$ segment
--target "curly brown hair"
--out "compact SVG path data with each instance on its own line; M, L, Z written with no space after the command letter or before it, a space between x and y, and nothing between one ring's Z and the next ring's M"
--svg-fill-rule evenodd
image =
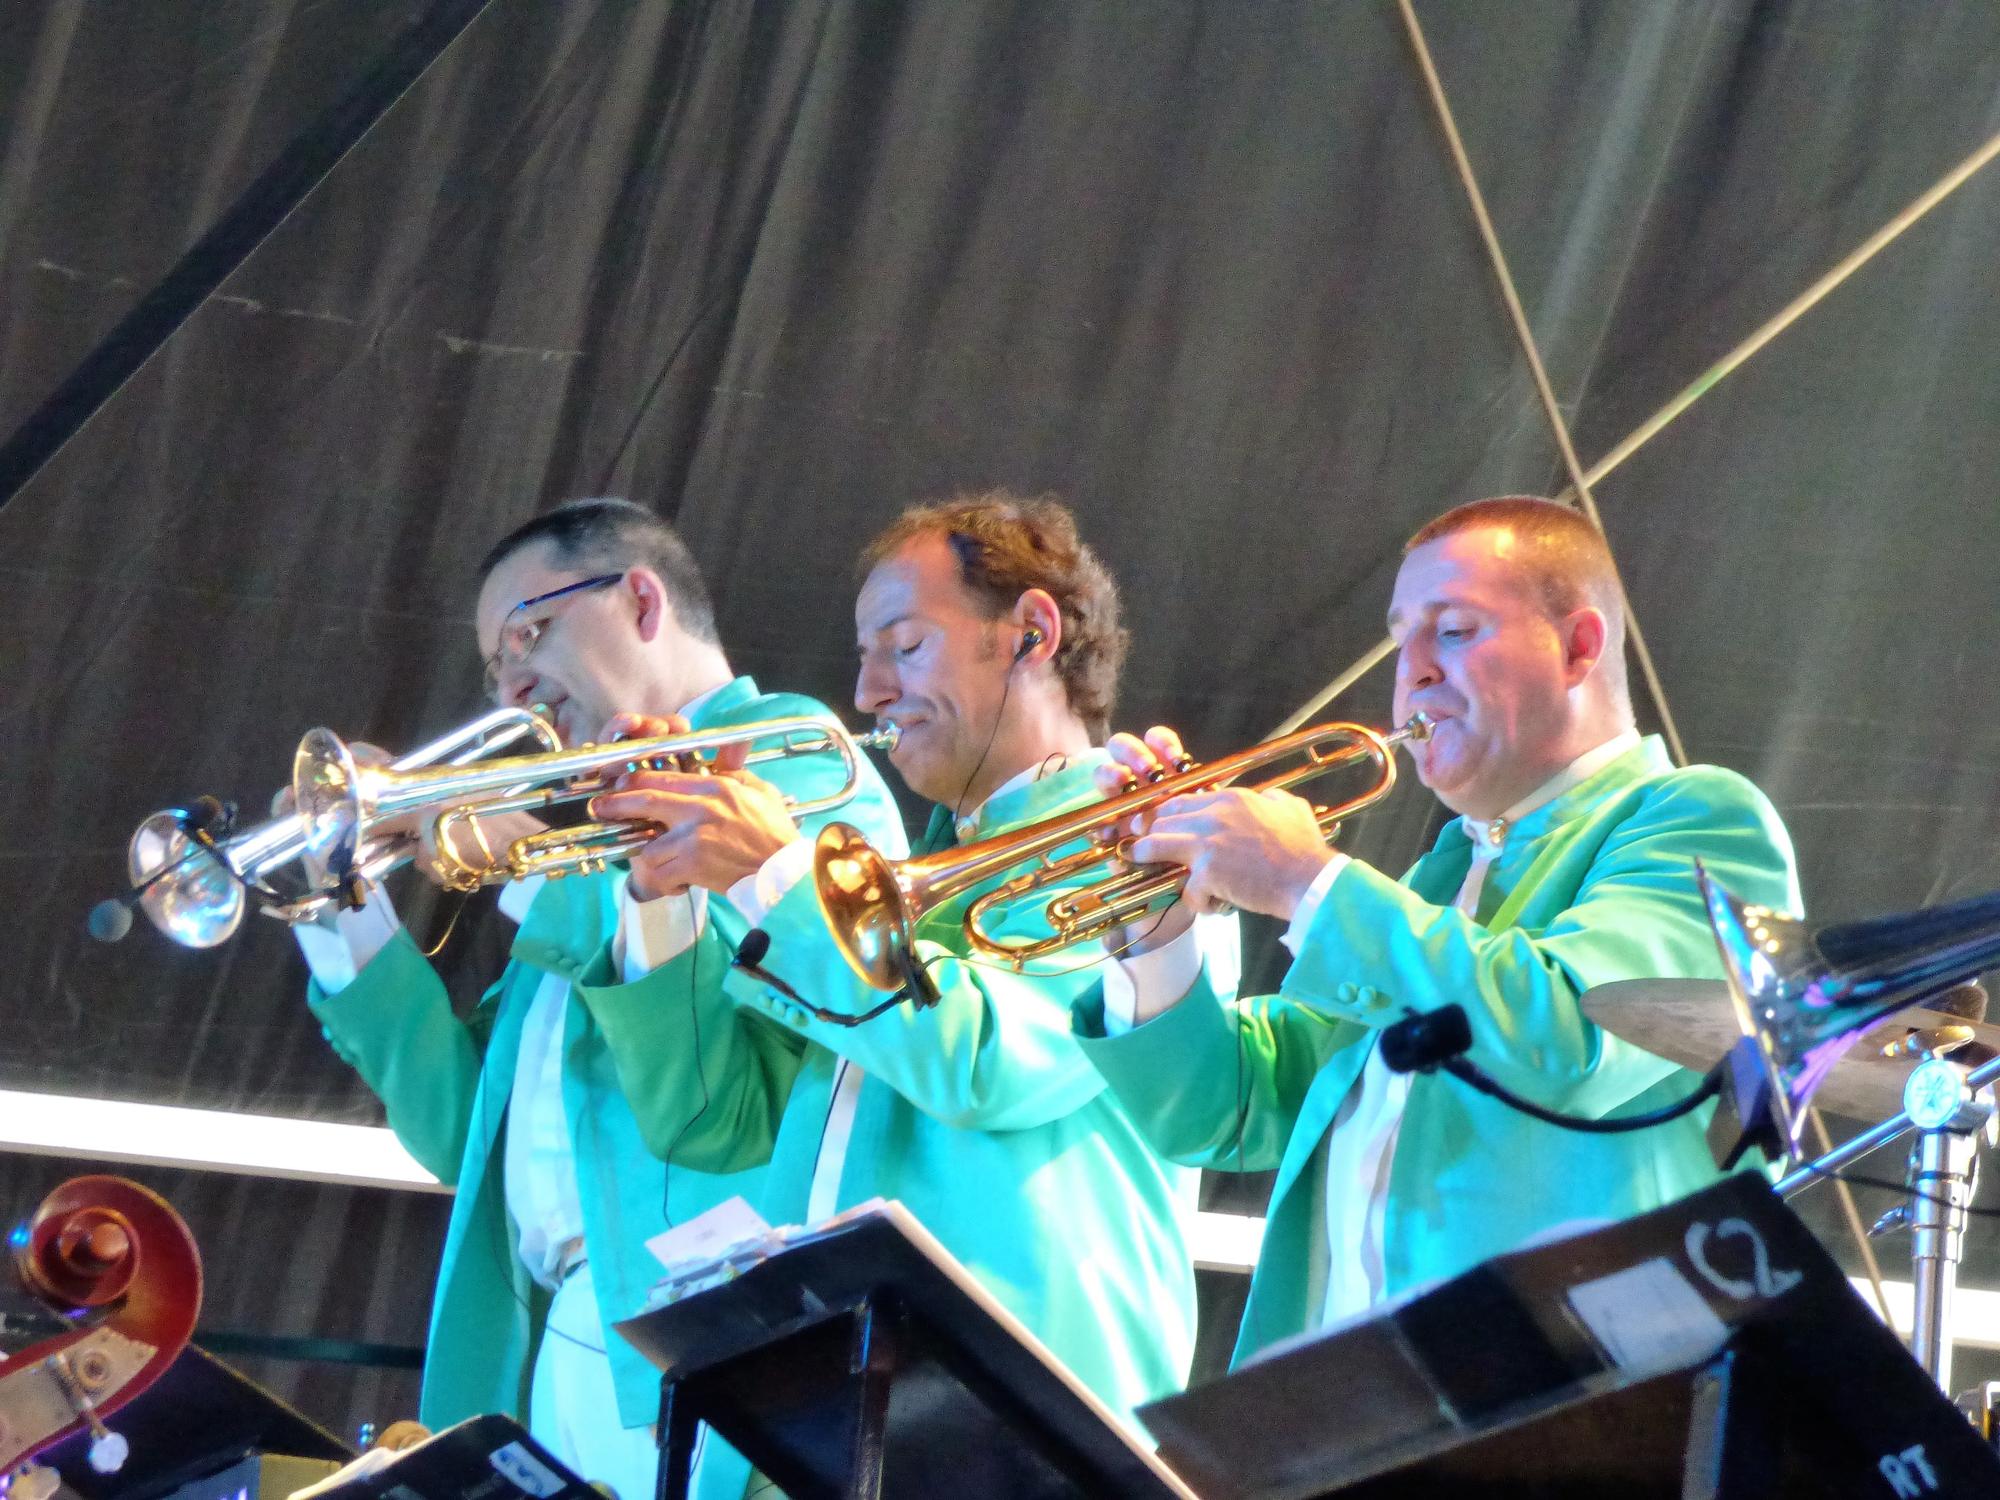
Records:
M1121 623L1118 586L1095 552L1079 538L1074 516L1061 500L1050 494L1029 497L993 488L910 507L863 548L856 571L860 577L914 540L941 535L958 559L961 580L996 620L1010 610L1027 590L1039 588L1054 598L1060 614L1061 634L1052 665L1066 692L1068 703L1096 743L1105 739L1130 636Z

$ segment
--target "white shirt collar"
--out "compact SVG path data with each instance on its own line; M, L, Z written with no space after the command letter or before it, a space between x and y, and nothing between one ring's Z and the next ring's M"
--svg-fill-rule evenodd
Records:
M1475 847L1475 855L1490 858L1496 854L1505 836L1506 828L1589 778L1641 743L1637 728L1628 728L1578 757L1496 818L1484 821L1462 816L1460 821Z
M992 800L1014 790L1021 788L1068 767L1071 758L1065 753L1057 752L1020 771L997 787L974 808L954 818L955 835L962 841L968 839L975 829L979 815Z

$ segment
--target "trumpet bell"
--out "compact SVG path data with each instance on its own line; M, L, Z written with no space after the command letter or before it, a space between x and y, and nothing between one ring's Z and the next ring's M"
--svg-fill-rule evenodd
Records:
M295 753L292 785L307 849L336 872L351 868L360 844L364 818L361 769L348 746L332 731L322 727L311 730L302 739Z
M816 892L837 945L854 971L877 989L894 990L902 984L906 936L913 928L914 914L894 862L878 853L855 826L835 821L825 826L814 841L814 877Z
M152 813L139 825L128 844L128 874L145 914L159 930L184 947L215 948L229 939L240 926L246 903L243 884L215 852L186 833L187 815L177 809Z
M338 868L355 877L377 879L407 860L415 840L399 835L369 842L359 816L361 795L371 788L351 753L327 730L316 730L295 758L295 772L304 760L316 815L312 830L298 811L284 813L247 828L235 829L233 815L197 817L186 809L167 809L147 817L128 842L128 871L140 907L159 931L186 947L216 947L238 929L244 910L253 903L263 914L289 922L311 921L349 899L348 880L326 889L313 888L310 871L297 871L278 880L308 852L345 849ZM388 769L409 770L443 762L459 767L487 757L526 736L553 750L560 744L555 731L538 711L511 707L491 710L408 753ZM114 942L123 930L99 932L93 913L92 934Z

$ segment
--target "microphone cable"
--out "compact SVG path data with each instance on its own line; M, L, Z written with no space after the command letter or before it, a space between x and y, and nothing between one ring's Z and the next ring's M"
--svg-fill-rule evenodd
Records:
M1721 1093L1724 1071L1722 1064L1710 1069L1696 1088L1680 1100L1641 1114L1600 1118L1576 1115L1549 1109L1514 1092L1465 1056L1473 1041L1469 1021L1463 1007L1454 1003L1424 1013L1406 1007L1406 1018L1382 1030L1378 1044L1384 1064L1394 1073L1442 1071L1525 1116L1564 1129L1587 1134L1620 1134L1656 1127L1686 1116Z

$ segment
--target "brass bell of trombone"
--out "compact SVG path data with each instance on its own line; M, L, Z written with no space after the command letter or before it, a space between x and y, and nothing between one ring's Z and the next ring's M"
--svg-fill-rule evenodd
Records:
M1810 1098L1855 1040L1883 1018L1980 974L2000 960L2000 891L1897 915L1815 927L1783 913L1740 900L1715 881L1697 859L1695 874L1720 951L1738 1023L1762 1074L1764 1100L1780 1153L1796 1152ZM1755 1111L1737 1103L1748 1127Z

